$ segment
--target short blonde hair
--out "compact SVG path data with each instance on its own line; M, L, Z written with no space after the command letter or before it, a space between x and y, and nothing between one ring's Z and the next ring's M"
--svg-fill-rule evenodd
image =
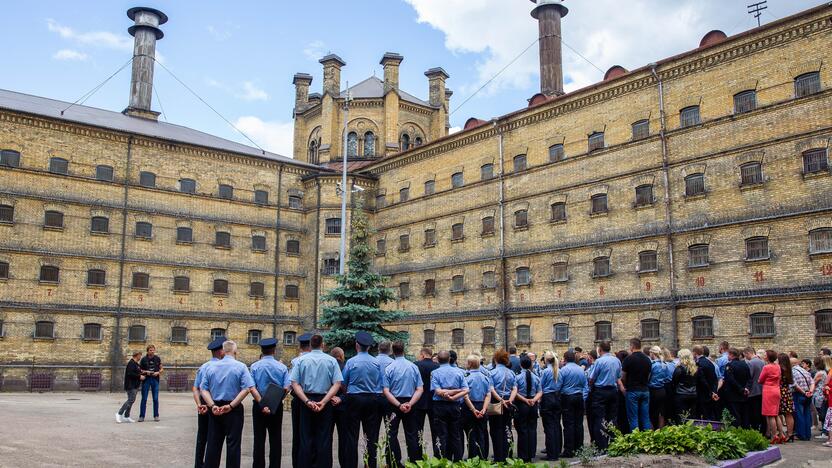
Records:
M237 349L237 345L234 341L230 340L223 342L223 350L225 354L234 353Z
M467 359L468 369L477 369L480 367L480 363L481 357L475 354L471 354L466 357L468 358Z
M664 361L664 356L660 347L655 345L649 349L650 354L655 356L659 359L663 361Z

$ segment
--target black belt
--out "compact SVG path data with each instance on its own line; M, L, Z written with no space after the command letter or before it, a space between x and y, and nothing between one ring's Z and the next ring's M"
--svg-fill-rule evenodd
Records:
M593 389L616 389L617 387L613 385L609 386L593 386Z

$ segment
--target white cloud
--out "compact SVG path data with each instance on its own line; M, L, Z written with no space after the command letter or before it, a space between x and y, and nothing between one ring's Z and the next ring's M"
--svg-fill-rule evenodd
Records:
M229 39L232 35L231 30L217 26L212 25L208 25L206 28L210 35L216 40L221 42Z
M318 60L327 54L327 50L323 41L319 40L316 40L309 43L305 46L303 50L304 55L310 60L316 61Z
M247 101L265 101L269 99L268 93L264 90L256 86L253 82L249 81L245 81L242 85L242 92L238 93L237 97Z
M56 33L62 38L80 45L122 50L132 50L133 46L133 40L128 34L118 34L106 31L94 31L80 32L59 23L53 19L47 19L47 26L50 31Z
M449 128L448 134L453 134L458 132L462 130L462 127L458 126L453 126Z
M293 143L294 129L293 122L275 121L263 120L255 116L243 116L238 118L234 121L234 125L264 149L289 157L293 157ZM239 141L247 144L251 144L244 138Z
M68 61L84 61L88 60L89 56L85 53L80 52L76 50L70 49L61 49L54 54L53 58L57 60Z

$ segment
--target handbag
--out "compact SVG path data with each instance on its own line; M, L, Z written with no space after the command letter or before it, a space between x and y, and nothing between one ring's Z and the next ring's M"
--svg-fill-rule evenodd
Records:
M488 416L499 416L503 415L504 408L501 401L499 401L495 403L489 403L487 407L486 414ZM504 379L504 383L501 395L505 392L508 377Z

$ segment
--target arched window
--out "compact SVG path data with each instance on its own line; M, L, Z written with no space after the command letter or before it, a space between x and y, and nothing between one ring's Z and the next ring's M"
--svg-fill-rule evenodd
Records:
M464 177L462 172L459 172L452 174L451 180L452 184L452 188L458 188L463 186L464 184Z
M610 259L606 256L598 257L593 260L593 277L605 277L611 275L610 263Z
M296 332L292 331L285 331L283 335L283 344L286 345L294 345L294 344L296 340Z
M60 271L58 267L54 266L47 265L43 265L40 269L39 281L47 283L59 283L59 273Z
M16 151L12 150L5 150L0 150L0 166L12 167L14 168L19 167L20 163L20 153Z
M494 234L495 230L494 216L488 216L483 218L482 219L482 228L481 235L489 235Z
M548 151L549 155L549 162L555 162L564 160L566 156L565 153L563 144L556 144L551 146L550 146Z
M759 184L763 182L762 164L759 162L749 162L740 166L741 180L741 185L743 186Z
M137 222L135 226L135 237L142 239L148 239L152 238L152 224L148 222Z
M645 319L641 321L641 340L658 340L660 337L660 324L659 320L655 319Z
M108 217L96 216L91 218L91 232L96 233L109 233L109 222Z
M434 345L435 343L435 330L430 329L426 329L423 333L423 344L426 345Z
M402 134L401 136L400 143L401 151L405 151L409 149L410 149L410 136L407 134Z
M366 157L371 157L375 156L375 136L373 132L369 131L364 134L364 142L363 155Z
M214 246L218 248L231 248L231 233L222 231L217 231L215 234L215 241Z
M88 273L87 280L87 285L102 286L106 284L106 272L101 269L91 269L86 273Z
M527 159L525 154L521 154L514 157L513 162L513 168L514 172L518 172L526 170L527 166Z
M772 313L756 313L750 315L749 319L750 321L750 335L753 337L770 337L775 335L775 328L774 317Z
M714 336L713 319L712 317L704 316L700 316L692 318L692 335L694 339L712 338Z
M568 281L568 266L567 262L556 262L552 264L552 282L563 282Z
M298 240L287 240L286 247L287 254L294 255L298 255L300 252L300 241Z
M267 243L265 235L252 235L252 250L255 251L262 252L267 250Z
M139 177L139 185L143 187L147 187L152 188L156 186L156 176L154 173L147 171L141 171Z
M179 188L180 192L185 193L194 194L196 191L196 180L188 178L183 178L179 180Z
M632 123L631 127L632 131L632 139L634 141L646 138L649 136L649 120L645 119Z
M422 145L423 144L423 140L422 137L419 137L417 136L414 141L414 147L418 147Z
M521 285L528 285L531 283L530 270L528 267L521 267L516 269L516 285L520 286Z
M464 344L465 340L464 339L464 329L457 328L452 330L452 345L460 346Z
M515 211L514 216L515 224L515 228L521 228L528 227L528 213L526 209Z
M494 327L484 327L482 330L482 339L483 345L496 345L496 331Z
M689 197L694 196L702 195L705 193L704 174L700 173L692 174L685 177L685 195Z
M309 143L308 154L308 159L311 164L319 164L319 147L317 141L314 140Z
M250 291L249 296L257 298L263 298L265 295L265 286L263 282L254 281L250 283Z
M182 326L172 326L171 329L171 337L170 339L171 343L187 343L187 328Z
M220 184L218 187L218 194L219 198L230 200L234 199L234 186L227 184Z
M520 325L516 327L516 340L517 344L531 344L531 333L530 326L526 325Z
M457 223L453 225L452 226L452 240L460 240L464 239L464 225L461 223Z
M818 173L828 171L828 165L827 150L822 148L820 149L812 149L808 150L803 153L803 160L804 174Z
M481 166L481 180L488 180L494 178L493 164L489 163Z
M832 228L819 228L809 232L809 254L826 253L832 252Z
M101 181L107 181L112 182L114 179L114 171L112 166L104 165L97 165L96 168L96 172L95 179Z
M223 338L226 336L226 330L222 328L213 328L210 332L210 340L213 341L218 339Z
M358 135L354 132L349 132L347 136L347 157L356 157L358 154Z
M141 272L134 272L132 276L132 288L137 289L149 289L149 274Z
M133 325L128 328L128 342L144 342L146 339L146 329L144 325Z
M770 254L767 237L760 236L746 239L746 260L759 260L768 259Z
M9 263L7 262L0 261L0 279L9 279ZM1 334L0 334L1 337L3 335Z
M229 291L229 285L227 280L223 279L215 279L213 282L213 294L222 295L227 295Z
M820 76L819 72L809 72L801 75L795 78L794 84L795 90L795 97L798 98L814 94L820 91L821 87Z
M456 275L452 277L452 292L460 292L464 291L464 277L461 275Z
M563 323L553 324L553 342L568 342L570 338L569 337L569 328L568 324Z
M592 195L591 200L591 214L599 214L608 212L607 194L600 194Z
M734 113L739 114L751 111L756 109L756 90L748 90L735 94L733 98L734 102Z
M188 276L175 276L174 279L174 284L173 288L174 292L190 292L190 280Z
M177 227L176 234L177 234L176 243L191 243L193 240L193 233L192 228L188 227Z
M62 212L56 211L46 211L44 219L44 226L50 228L63 228L64 224L64 216Z
M641 185L635 188L635 206L639 207L652 205L654 201L653 192L653 187L651 184Z
M0 205L0 223L14 223L14 206L10 205Z
M689 252L689 267L698 267L707 266L709 263L709 244L696 244L692 245L688 248Z
M49 172L56 174L60 174L64 175L68 174L68 162L66 159L55 157L50 158L49 167Z
M262 336L262 330L256 329L252 329L254 330L249 330L247 336L246 343L252 345L257 345L260 343Z
M566 204L563 202L556 202L551 205L551 221L556 222L560 222L565 221L567 217L566 214Z
M50 321L38 321L35 325L34 338L47 339L55 339L54 330L54 322Z
M647 250L639 253L638 257L639 261L638 270L639 273L650 272L654 272L658 270L657 256L657 252L654 250Z
M482 287L485 289L496 289L496 276L494 271L487 271L482 273Z
M815 317L816 333L819 335L832 335L832 309L828 309L824 310L820 310L815 313Z
M433 279L426 279L424 283L424 295L427 296L434 296L435 294L435 280Z
M683 128L700 124L700 110L698 105L697 105L684 108L680 110L680 128Z
M604 133L602 132L595 132L588 136L588 151L590 152L601 149L605 148Z
M86 323L83 327L83 340L90 341L100 341L102 338L101 325L96 323Z
M410 283L408 282L403 282L399 283L399 298L402 299L408 299L410 296Z
M607 321L600 321L595 323L595 341L610 341L612 338L612 326L611 322Z

